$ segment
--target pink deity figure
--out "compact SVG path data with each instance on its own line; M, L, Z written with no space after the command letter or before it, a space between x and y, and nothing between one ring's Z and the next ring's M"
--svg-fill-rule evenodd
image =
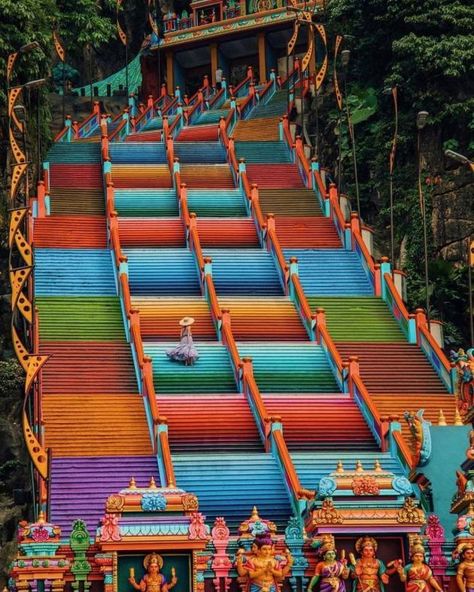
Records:
M167 583L165 576L159 572L161 571L163 564L163 560L161 556L155 553L151 553L146 556L143 562L143 564L147 572L138 584L135 579L134 568L130 568L130 571L128 580L134 589L140 592L167 592L173 588L178 581L174 567L171 570L172 579L170 583Z
M410 548L410 558L411 562L404 567L398 561L397 569L401 581L405 583L406 592L431 592L435 590L438 592L443 592L443 589L434 577L431 568L425 563L425 550L421 540L417 539Z
M236 561L236 568L240 577L245 578L246 592L278 592L279 585L290 572L293 564L293 559L289 551L286 552L286 559L283 563L276 558L273 543L270 537L263 535L256 535L250 554L244 557L245 552L242 549L238 551Z
M474 592L474 546L470 543L461 543L458 547L456 551L460 559L460 562L457 569L456 582L458 588L460 592Z

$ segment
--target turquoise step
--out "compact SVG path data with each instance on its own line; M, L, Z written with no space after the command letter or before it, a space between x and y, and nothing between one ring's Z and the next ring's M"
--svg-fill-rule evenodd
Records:
M100 144L96 143L82 142L61 142L53 144L47 154L45 161L51 164L99 164L101 161L101 149Z
M347 470L354 470L357 461L360 460L365 470L373 470L376 459L380 462L382 468L393 473L398 476L403 476L404 472L398 460L391 457L390 453L356 451L358 452L298 452L294 452L290 454L292 460L301 483L302 487L312 490L318 489L320 479L327 476L336 469L338 461L342 461L343 467Z
M247 217L247 212L244 199L240 189L232 190L206 190L188 189L187 193L188 199L188 208L190 212L195 212L198 217Z
M226 117L228 113L229 109L213 109L202 112L193 122L194 124L203 125L205 124L218 123L221 117Z
M237 158L245 158L246 163L250 164L255 163L290 163L292 160L286 143L279 141L260 141L262 142L250 141L248 142L240 141L235 143L235 150Z
M287 110L287 99L288 97L286 89L280 91L276 91L267 103L260 103L253 109L250 115L250 119L271 117L278 116L283 116Z
M192 366L187 366L182 363L171 361L166 354L166 351L174 348L179 340L179 325L176 329L177 337L176 342L166 343L144 343L145 353L153 359L153 370L154 382L157 393L176 393L186 394L201 393L233 393L237 392L233 371L227 350L224 345L205 342L194 343L200 357Z
M177 217L179 214L177 197L175 189L115 189L115 208L119 215L123 217Z
M35 263L34 272L36 296L107 296L116 295L116 290L111 251L104 249L35 249Z
M140 129L141 132L146 131L161 130L163 127L163 121L161 117L154 117L143 126L144 127Z
M155 248L157 249L125 249L124 254L128 257L129 279L131 295L200 295L201 292L194 255L186 249L174 248L176 249Z
M223 516L229 528L234 532L245 519L249 518L255 505L261 517L275 522L280 530L284 530L291 513L289 499L277 463L271 454L246 452L242 454L173 454L173 460L177 485L196 494L199 499L199 510L206 515L208 524L212 524L217 516Z
M322 347L311 343L305 344L279 343L246 343L237 344L241 357L251 357L253 360L254 374L261 393L334 393L340 391L331 370L325 353Z
M299 275L303 288L308 296L372 296L374 292L371 284L365 272L357 252L340 249L284 249L284 255L287 262L292 257L297 257L298 261Z

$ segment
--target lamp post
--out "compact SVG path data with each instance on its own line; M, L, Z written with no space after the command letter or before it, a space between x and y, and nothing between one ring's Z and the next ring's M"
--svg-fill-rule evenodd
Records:
M397 85L393 87L384 89L384 94L388 95L388 94L392 95L394 111L394 130L391 149L389 159L389 196L390 218L390 242L392 278L394 277L395 267L395 250L394 227L394 209L393 186L394 167L395 165L396 151L398 139L398 90Z
M418 190L421 214L422 215L423 233L424 257L425 289L425 294L426 312L428 325L428 329L430 332L430 307L429 284L428 257L428 243L427 232L426 209L426 205L422 187L422 163L421 140L421 131L425 128L429 114L427 111L419 111L416 118L417 134L417 145L418 167Z
M346 115L347 123L351 144L353 165L356 196L356 203L357 211L360 217L361 212L360 207L360 196L358 178L358 172L356 152L356 146L354 130L348 99L347 86L347 74L350 57L350 50L343 50L341 53L341 62L343 70L344 99L346 107Z

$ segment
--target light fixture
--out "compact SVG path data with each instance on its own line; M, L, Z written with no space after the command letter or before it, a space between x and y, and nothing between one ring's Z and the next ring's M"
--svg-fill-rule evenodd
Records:
M417 115L416 120L416 124L418 129L421 130L425 127L429 113L426 111L419 111Z
M40 45L38 41L34 41L24 45L19 48L18 53L22 54L27 53L36 49L40 49Z
M346 49L341 52L341 63L343 68L347 68L350 60L350 54L351 54L350 50Z
M473 164L471 160L465 156L463 155L448 149L444 152L445 156L453 160L466 165L470 166Z
M28 82L23 85L23 88L30 90L40 87L46 84L47 80L46 78L42 78L44 79L39 79L31 81Z

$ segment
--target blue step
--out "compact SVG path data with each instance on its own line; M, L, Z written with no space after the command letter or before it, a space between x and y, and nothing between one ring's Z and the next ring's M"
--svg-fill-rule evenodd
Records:
M226 155L223 147L220 142L182 142L176 141L174 145L174 152L175 156L179 157L181 163L186 164L194 164L201 163L224 164L226 161Z
M245 204L245 199L240 189L231 190L205 189L200 190L188 188L187 194L188 200L188 208L190 212L195 212L198 217L245 217L248 215Z
M303 288L308 296L374 296L373 288L363 268L357 252L340 249L320 249L316 250L294 249L284 249L284 256L287 261L294 256L298 258L299 275Z
M103 249L35 249L35 296L87 295L115 295L116 291L112 259L110 251Z
M249 117L250 119L259 118L265 118L279 116L283 116L287 111L287 98L288 100L287 89L284 90L276 91L270 99L265 103L266 97L264 97L263 102L257 105L251 112Z
M60 142L54 144L48 152L45 161L51 164L99 164L101 161L101 148L99 144L86 142Z
M179 215L177 198L175 189L115 189L115 208L120 217L176 217Z
M126 142L124 143L111 143L109 147L109 152L112 164L167 164L167 159L165 145L160 142Z
M310 343L263 343L238 343L238 347L241 357L251 357L253 361L254 374L260 391L264 393L335 393L339 390L325 353L321 346Z
M194 255L186 249L156 249L127 249L123 252L128 258L130 290L133 295L201 295Z
M338 461L342 461L343 467L347 470L354 470L357 461L360 460L365 470L373 470L376 459L380 462L382 469L392 472L398 476L403 476L404 472L398 460L391 457L390 453L356 451L358 452L294 452L290 454L292 460L301 483L302 487L311 490L318 489L320 479L327 476L336 469Z
M237 158L245 158L246 163L250 164L255 163L290 163L292 160L286 143L281 141L240 141L235 143L235 150Z
M145 131L149 131L160 130L163 128L163 121L161 117L154 117L145 124L140 130L141 132Z
M282 295L283 291L272 256L267 252L261 249L250 249L204 249L204 255L212 257L212 270L214 282L218 295Z
M195 124L201 125L214 123L218 123L221 117L226 117L228 113L229 109L210 109L212 110L207 110L200 114L193 122Z
M176 342L164 343L144 343L145 353L153 359L153 374L155 387L158 394L163 393L193 394L202 393L208 394L215 393L233 393L237 392L233 371L226 347L219 343L211 344L207 342L196 342L195 345L200 357L192 366L187 366L181 363L172 361L166 356L166 351L174 348L179 340L179 327L176 328L177 337Z
M277 463L271 454L246 452L241 454L173 454L173 460L177 485L196 494L199 499L199 509L207 518L207 523L212 524L217 516L223 516L232 532L245 520L251 517L253 506L257 507L260 516L275 522L280 531L284 529L291 514L290 504Z

